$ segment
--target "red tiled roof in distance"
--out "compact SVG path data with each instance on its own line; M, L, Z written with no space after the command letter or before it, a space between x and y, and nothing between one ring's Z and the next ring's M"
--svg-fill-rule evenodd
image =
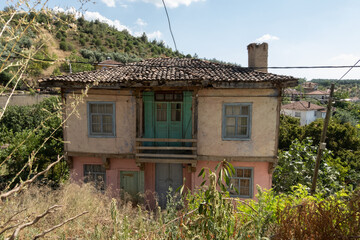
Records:
M330 93L326 91L316 90L317 91L313 91L311 92L305 94L307 95L329 95Z
M98 63L98 65L124 65L124 63L119 62L112 60L105 60L103 61Z
M284 105L281 108L283 109L304 111L311 110L322 110L326 108L326 107L321 106L305 101L297 101L292 103Z

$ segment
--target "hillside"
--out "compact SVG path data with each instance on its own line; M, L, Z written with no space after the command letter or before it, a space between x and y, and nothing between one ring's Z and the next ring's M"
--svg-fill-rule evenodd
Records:
M137 61L148 58L161 57L185 57L185 55L173 50L162 41L153 40L149 40L145 33L139 37L135 37L131 35L125 30L119 31L114 27L96 20L94 21L88 21L83 18L76 19L73 15L69 15L62 13L32 13L26 14L17 14L11 22L9 29L24 29L24 35L17 41L11 42L11 31L0 40L0 60L5 62L9 55L8 66L23 57L24 53L30 52L32 49L37 48L34 57L34 61L31 61L26 72L25 82L36 85L36 79L46 76L63 74L69 72L69 61L71 65L72 72L88 71L94 69L94 63L100 62L108 58L123 63ZM17 67L10 67L4 71L0 72L0 84L4 86L12 77L18 69ZM4 9L0 14L6 16L8 9ZM18 88L26 88L26 84L22 83ZM31 27L26 28L27 23ZM192 57L189 53L186 57ZM31 25L29 24L32 20L34 21ZM0 27L4 25L0 22Z
M343 95L342 98L356 97L360 97L360 79L356 80L348 80L346 79L339 81L335 79L312 79L311 82L317 83L320 89L329 89L331 84L331 83L335 82L336 84L336 91L339 93L337 94L342 93L341 95Z

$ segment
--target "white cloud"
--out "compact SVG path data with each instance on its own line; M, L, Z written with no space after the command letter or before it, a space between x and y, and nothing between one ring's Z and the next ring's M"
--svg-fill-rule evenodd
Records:
M356 56L352 54L341 54L337 56L331 58L330 61L335 62L337 62L347 64L355 64L356 61L359 60L359 56Z
M256 39L256 42L265 42L278 40L280 39L276 36L273 36L269 34L266 34L262 36L261 37Z
M176 8L182 5L188 6L194 2L203 2L207 0L168 0L164 2L168 8ZM162 0L140 0L146 3L150 3L155 5L157 7L163 7L163 5ZM127 0L130 1L136 1L134 0Z
M73 7L71 7L65 10L66 9L56 6L53 9L53 10L55 13L59 12L63 12L67 14L74 14L76 19L77 18L78 18L82 16L82 14Z
M137 25L142 26L146 26L147 24L143 19L139 18L138 18L136 22Z
M154 31L156 32L148 33L147 34L147 35L149 39L155 39L160 40L161 36L162 38L162 33L159 31Z
M131 34L132 34L136 37L142 36L143 32L143 31L136 32L132 33L134 32L128 27L124 25L118 20L112 20L102 15L98 12L94 12L86 11L83 15L74 8L70 8L67 10L62 9L64 8L58 7L54 7L53 10L55 12L63 12L68 13L75 14L75 17L78 18L82 16L84 16L85 19L89 21L100 20L98 21L103 22L115 27L118 31L126 30ZM152 39L161 40L162 34L159 30L158 30L151 33L146 33L148 39ZM142 26L146 26L147 24L145 21L140 18L138 18L136 22L137 25Z
M96 20L96 19L100 21L108 24L115 27L118 31L127 30L130 34L131 32L130 28L126 26L121 24L119 20L113 20L109 19L102 15L98 12L94 12L86 11L84 15L84 18L87 20Z
M115 7L116 6L115 1L116 0L100 0L109 7Z

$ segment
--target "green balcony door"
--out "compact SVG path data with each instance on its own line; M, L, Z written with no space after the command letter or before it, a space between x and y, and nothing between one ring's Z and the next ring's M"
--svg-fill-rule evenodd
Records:
M155 102L155 138L173 138L182 139L182 102ZM162 143L163 145L166 143Z
M192 137L192 112L191 108L192 104L192 92L188 91L185 91L181 93L167 93L145 92L143 93L144 107L144 138L168 138L187 139ZM146 143L143 145L152 145L152 143ZM171 143L171 146L176 146L176 143ZM164 146L165 146L165 143L159 143Z

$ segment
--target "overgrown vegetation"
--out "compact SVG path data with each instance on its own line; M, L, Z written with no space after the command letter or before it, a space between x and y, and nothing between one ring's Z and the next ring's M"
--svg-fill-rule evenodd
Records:
M310 187L313 168L320 137L323 126L323 119L319 119L308 125L302 126L299 125L299 119L283 115L280 120L279 151L279 163L274 174L274 188L278 191L288 191L294 184L300 183ZM330 122L327 134L326 143L327 150L324 155L320 171L321 179L320 189L329 193L336 191L340 188L353 187L359 186L360 174L360 136L359 129L348 123L343 124L333 117Z
M57 75L69 72L69 61L72 62L72 72L88 71L94 69L94 64L109 58L122 63L138 61L142 59L156 57L186 57L183 54L173 50L169 47L165 45L163 41L149 40L144 32L143 36L136 37L132 36L125 30L119 31L114 27L102 22L98 20L92 21L88 21L81 17L76 19L73 15L60 12L44 11L34 12L33 8L29 13L20 12L12 16L14 7L6 7L0 13L1 18L0 29L4 27L6 22L10 20L8 29L16 29L13 31L5 31L0 41L0 60L9 63L7 68L1 69L0 74L0 85L10 87L14 86L14 81L10 81L19 69L19 65L15 63L20 59L24 58L29 52L36 51L31 58L20 84L17 84L17 89L28 89L29 85L37 85L36 79L44 75L44 71L50 68L51 70L48 75L52 73ZM63 51L61 58L49 52L49 48ZM52 38L45 41L41 35L51 34ZM13 36L19 36L22 34L18 40ZM8 39L13 39L9 43Z
M53 97L44 100L41 103L29 106L10 106L3 116L0 122L0 146L2 146L0 153L1 173L2 185L9 182L16 177L12 184L7 187L12 187L20 181L25 179L39 171L44 170L48 165L56 160L58 155L62 155L63 149L62 133L61 122L61 111L58 97ZM67 179L68 173L67 163L63 161L47 174L46 179L47 183L58 185L60 181ZM36 161L29 163L28 162L31 155L36 155ZM2 191L4 186L0 186Z
M322 195L309 196L307 189L301 185L294 186L288 194L278 194L271 190L263 191L258 187L257 201L253 200L244 201L234 198L229 198L229 193L220 185L227 182L226 178L231 172L231 165L225 164L222 173L217 176L214 172L204 169L210 176L210 183L205 187L199 189L193 193L188 192L180 199L169 195L166 209L147 210L143 204L133 208L133 204L109 193L101 193L89 184L80 185L67 183L55 191L45 187L38 187L34 186L2 204L0 214L0 232L4 229L4 223L8 222L8 227L21 223L31 214L39 214L55 204L62 206L37 223L22 231L21 238L30 239L43 231L65 220L79 212L85 212L87 216L78 218L70 225L66 225L51 232L46 236L50 239L83 238L88 239L300 239L335 239L349 239L360 234L360 191L347 192L342 190L331 196L326 198ZM1 238L9 237L9 231L5 231ZM221 174L223 176L222 181L218 181ZM16 213L18 215L8 219Z

